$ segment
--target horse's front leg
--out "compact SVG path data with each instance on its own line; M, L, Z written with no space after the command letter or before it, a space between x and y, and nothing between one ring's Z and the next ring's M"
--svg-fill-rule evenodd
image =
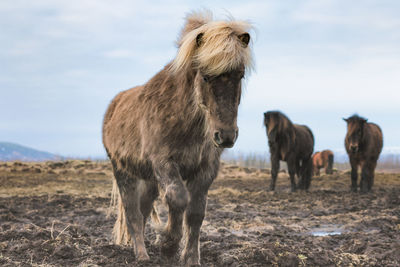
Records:
M203 220L205 216L205 212L207 203L207 195L208 189L211 184L213 179L205 179L202 177L194 177L196 178L187 183L187 187L190 195L190 201L184 216L186 244L182 256L182 262L187 266L200 266L200 249L199 244L200 230Z
M277 152L271 152L271 179L269 191L274 191L275 189L276 181L278 174L280 166L279 156Z
M358 162L350 158L351 170L351 191L353 192L357 192L357 188L358 170Z
M169 210L167 226L162 236L161 245L161 253L168 258L172 258L177 252L179 248L179 244L182 237L182 229L183 215L189 201L189 195L181 178L178 167L175 163L168 162L162 164L156 163L154 166L156 176L162 188L165 192L164 199L168 206Z

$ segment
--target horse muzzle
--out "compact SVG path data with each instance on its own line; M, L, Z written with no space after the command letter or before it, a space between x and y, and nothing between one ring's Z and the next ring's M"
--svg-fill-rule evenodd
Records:
M221 129L217 131L214 132L213 141L216 146L222 148L232 148L235 143L237 139L238 135L238 130L237 128L233 130L231 130Z
M350 145L350 149L351 153L357 153L358 151L358 146L356 145Z

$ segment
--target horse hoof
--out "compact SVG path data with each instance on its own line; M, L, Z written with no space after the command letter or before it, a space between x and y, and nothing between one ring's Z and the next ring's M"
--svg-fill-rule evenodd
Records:
M166 242L168 243L163 243L161 247L161 253L164 258L174 258L176 255L179 249L179 243L178 243Z
M269 189L269 191L273 192L275 188L270 186Z
M197 261L198 262L194 261L192 263L189 259L189 261L185 261L187 262L183 265L186 267L199 267L202 265Z
M198 258L199 257L195 257L191 256L187 257L187 255L182 255L181 260L181 261L185 267L194 267L201 266L200 262Z
M137 257L137 261L140 262L145 262L150 260L150 258L147 253L143 254L138 254Z

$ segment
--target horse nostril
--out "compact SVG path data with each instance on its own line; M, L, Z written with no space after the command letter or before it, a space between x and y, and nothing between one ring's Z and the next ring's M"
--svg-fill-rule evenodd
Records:
M238 134L239 130L237 128L235 131L235 141L238 137Z
M219 131L215 131L214 134L214 142L217 146L227 148L229 148L233 146L236 140L238 132L237 130L226 130L220 129Z
M219 130L218 132L217 130L214 134L214 139L217 144L221 144L222 142L220 134Z

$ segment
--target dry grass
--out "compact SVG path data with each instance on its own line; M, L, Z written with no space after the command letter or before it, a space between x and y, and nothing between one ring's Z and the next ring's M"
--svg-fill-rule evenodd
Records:
M271 167L270 161L270 157L268 153L243 153L225 152L222 157L222 160L226 163L232 165L236 165L244 167L251 167L260 169L267 168ZM386 154L381 156L378 162L377 169L378 171L393 172L400 172L400 155L394 154ZM351 168L346 156L341 156L340 159L335 161L334 165L334 169L341 171L349 170ZM285 162L281 162L280 167L284 170L288 170Z
M268 192L270 173L266 168L227 165L225 162L210 189L206 217L202 227L201 242L202 263L206 266L392 266L399 266L400 259L398 255L399 241L399 203L400 173L377 173L373 192L366 194L349 193L350 177L348 173L339 171L331 175L322 175L313 179L310 192L290 193L290 185L287 173L281 172L278 177L276 192ZM162 228L147 227L146 236L148 250L152 261L145 264L136 263L131 247L112 245L111 233L116 214L107 217L107 210L109 206L112 178L110 162L94 162L78 160L72 161L37 163L22 163L16 162L0 163L0 252L0 266L164 266L157 240L157 234ZM317 237L310 235L311 230L331 224L345 230L340 236ZM164 225L167 218L167 209L158 209Z
M111 165L108 163L96 162L84 160L67 160L69 161L47 162L10 162L0 163L0 197L8 196L12 195L17 196L22 195L26 196L41 195L45 194L48 195L64 193L80 196L89 196L93 195L107 197L111 191L112 183L112 176ZM111 190L104 190L105 187Z

